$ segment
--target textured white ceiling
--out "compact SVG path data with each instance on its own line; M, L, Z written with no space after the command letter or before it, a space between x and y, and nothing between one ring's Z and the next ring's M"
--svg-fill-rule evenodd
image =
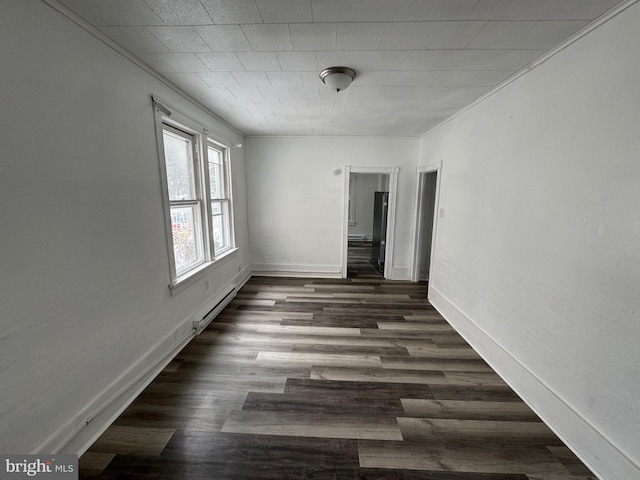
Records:
M617 4L620 0L59 0L66 6L238 129L249 135L419 136L501 82ZM358 76L348 89L335 94L317 76L323 68L342 65L355 69Z

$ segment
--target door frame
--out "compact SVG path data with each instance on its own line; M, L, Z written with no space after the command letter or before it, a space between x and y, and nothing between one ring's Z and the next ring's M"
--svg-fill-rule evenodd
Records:
M437 173L434 208L434 217L431 235L430 269L429 280L429 288L431 288L434 276L432 273L435 265L436 253L436 243L439 214L440 188L442 177L442 160L440 162L425 166L417 167L416 208L413 254L413 259L411 269L411 281L418 282L420 273L420 248L422 244L422 217L424 200L424 196L426 192L425 183L426 175L433 172Z
M341 274L342 278L347 278L348 238L349 196L349 181L351 173L366 174L378 174L389 175L389 198L385 252L385 257L384 278L389 279L393 279L393 253L397 195L397 187L399 167L375 167L357 166L345 165L344 170L345 177L344 188L343 228L342 263Z

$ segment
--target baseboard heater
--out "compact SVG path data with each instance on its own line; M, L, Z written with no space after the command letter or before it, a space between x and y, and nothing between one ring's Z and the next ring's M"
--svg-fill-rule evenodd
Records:
M233 287L213 308L202 317L202 319L196 320L193 321L193 325L196 335L199 335L209 324L216 316L220 314L225 307L231 302L236 295L237 291L237 287Z

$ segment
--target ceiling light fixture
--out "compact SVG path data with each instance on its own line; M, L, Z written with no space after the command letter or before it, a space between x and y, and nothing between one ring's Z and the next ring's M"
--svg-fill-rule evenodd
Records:
M335 67L330 67L325 69L320 72L320 79L327 85L338 92L347 88L356 77L356 73L353 69L346 67L339 66Z

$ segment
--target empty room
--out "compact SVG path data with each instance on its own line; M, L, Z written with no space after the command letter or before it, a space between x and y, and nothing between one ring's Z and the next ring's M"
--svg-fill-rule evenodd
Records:
M24 478L30 461L59 467L68 477L89 479L628 480L640 478L640 44L640 2L631 0L5 0L0 3L0 457L0 477Z

